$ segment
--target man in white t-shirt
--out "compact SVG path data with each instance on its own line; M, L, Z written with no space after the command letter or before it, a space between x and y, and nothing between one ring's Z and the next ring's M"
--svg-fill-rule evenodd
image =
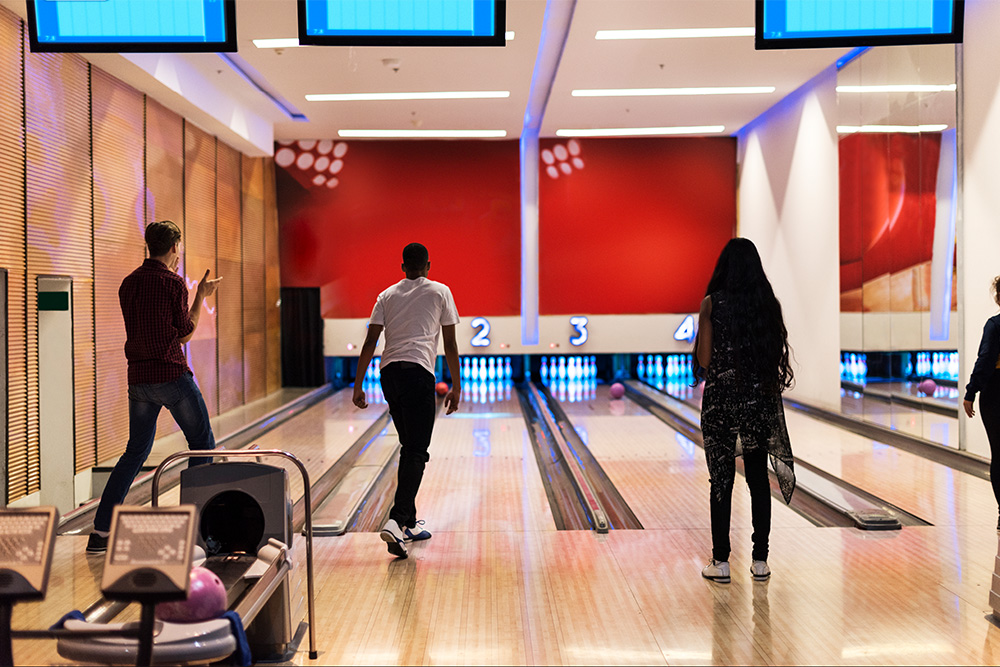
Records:
M405 542L431 538L422 520L417 522L415 500L426 464L435 415L435 367L439 337L442 333L445 355L453 384L445 399L446 413L451 414L458 409L461 398L460 366L455 331L459 318L450 289L446 285L427 279L430 263L427 249L419 243L411 243L404 248L402 268L407 278L384 290L377 298L369 323L366 339L360 353L354 387L353 402L359 408L367 408L362 382L381 333L385 331L385 345L381 360L381 384L401 445L396 492L389 519L380 534L390 553L400 558L407 558Z

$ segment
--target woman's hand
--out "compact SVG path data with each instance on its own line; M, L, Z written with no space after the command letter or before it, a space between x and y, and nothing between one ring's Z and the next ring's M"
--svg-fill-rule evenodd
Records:
M968 400L964 400L963 403L964 410L969 418L973 418L975 414L974 406L973 401Z

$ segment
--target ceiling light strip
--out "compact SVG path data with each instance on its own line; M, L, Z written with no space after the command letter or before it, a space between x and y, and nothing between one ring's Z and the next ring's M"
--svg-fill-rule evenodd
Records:
M775 92L776 88L772 86L744 86L740 87L699 87L677 88L646 88L624 89L580 89L572 90L572 97L615 97L638 96L686 96L709 95L744 94L766 94Z
M436 92L399 92L375 93L308 94L304 97L311 102L340 101L384 101L407 100L437 100L460 99L487 99L506 98L510 97L510 91L440 91Z
M258 39L252 40L254 44L257 48L272 48L276 49L283 48L292 48L301 47L297 38L270 38L268 39Z
M867 125L857 126L837 125L837 132L841 134L862 133L908 133L931 132L939 132L947 129L948 124L926 124L922 125Z
M839 85L835 88L838 93L899 93L922 92L930 93L939 92L952 92L957 90L957 83L936 85L930 84L903 84L881 85Z
M556 131L556 135L562 137L604 137L627 136L677 135L721 133L725 131L725 126L719 125L711 126L690 126L668 127L582 129L560 129Z
M654 39L700 38L717 37L753 37L755 33L754 27L730 27L726 28L695 28L661 29L609 30L600 30L596 32L595 39L600 40Z
M502 138L507 136L506 130L391 130L369 129L346 129L338 131L338 136L346 138Z

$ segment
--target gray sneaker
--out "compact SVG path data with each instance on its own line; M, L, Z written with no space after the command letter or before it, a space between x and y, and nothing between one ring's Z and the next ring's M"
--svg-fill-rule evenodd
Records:
M404 544L405 538L403 531L395 520L389 519L380 532L380 538L387 543L387 548L389 553L399 558L407 558L407 552Z
M730 583L731 579L730 574L730 567L728 561L719 562L712 558L709 564L704 567L702 571L702 576L707 579L719 583Z
M766 561L758 560L754 560L750 568L750 571L755 582L756 581L765 581L770 577L771 573L770 569Z

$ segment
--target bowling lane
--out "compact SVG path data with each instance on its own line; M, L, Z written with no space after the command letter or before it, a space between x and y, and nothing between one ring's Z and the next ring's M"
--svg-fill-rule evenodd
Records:
M572 401L558 388L553 390L569 420L645 528L657 530L686 529L710 529L709 502L709 476L703 450L629 399L610 399L608 386L601 384L592 389L592 398ZM750 496L740 476L733 493L733 527L750 530ZM775 529L813 529L814 525L775 498L772 523Z
M936 525L961 525L996 526L997 507L988 481L957 471L915 454L887 445L813 418L790 409L785 409L786 420L795 456L880 497ZM689 416L697 413L691 406L700 406L701 386L685 390ZM676 389L668 386L668 392Z
M458 412L448 415L441 411L435 423L430 450L430 460L425 471L417 501L418 517L425 520L432 533L460 531L466 532L515 530L532 531L556 529L518 397L509 381L497 383L469 382L463 385L463 401Z
M955 417L948 416L895 401L889 402L857 392L841 389L841 410L844 415L871 422L943 445L958 448L957 388L939 387L939 391L948 390L955 393L955 397L949 406L955 409ZM911 393L913 383L890 383L900 385L897 391L889 392L890 386L876 385L880 391L896 394L902 394L918 400L927 401L934 401L947 406L947 401L917 397L915 391Z
M382 413L384 406L374 405L363 411L356 409L351 402L351 391L345 388L262 436L257 442L261 449L281 449L290 452L303 461L313 481L351 446ZM87 532L79 535L58 536L48 596L45 601L19 604L14 615L14 628L33 628L48 627L73 608L82 610L100 598L100 582L104 561L103 557L86 556L85 552ZM15 658L18 664L61 664L53 642L14 642ZM284 467L289 471L290 492L293 502L302 497L302 483L297 469L283 459L275 458L263 461ZM174 489L161 495L160 505L168 506L177 504L180 490Z

